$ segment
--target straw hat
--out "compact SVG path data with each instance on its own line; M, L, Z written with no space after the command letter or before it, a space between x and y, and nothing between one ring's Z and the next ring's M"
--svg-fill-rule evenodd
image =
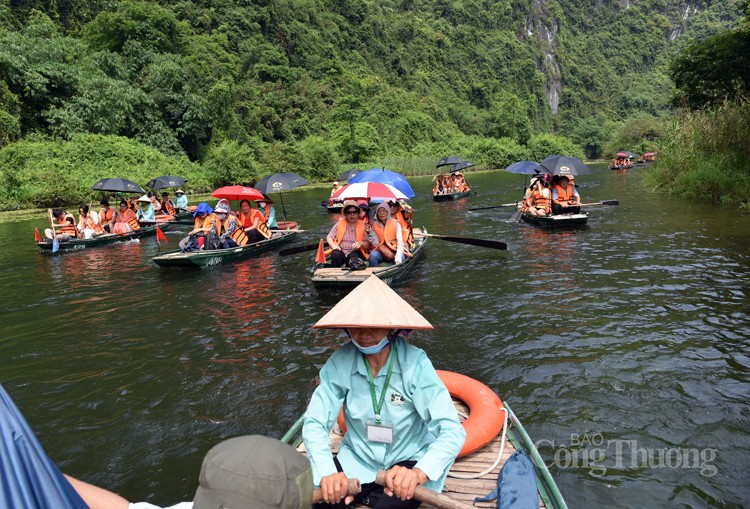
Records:
M342 209L341 210L342 214L345 214L346 209L350 207L354 207L358 209L359 211L358 203L354 200L345 200L343 203Z
M151 199L145 194L139 198L135 201L140 202L151 203Z
M435 328L409 304L387 285L377 277L373 275L360 284L330 310L315 324L312 328L377 328L400 329L431 329Z
M185 191L181 190L182 189L177 189L175 192L175 194L186 194Z

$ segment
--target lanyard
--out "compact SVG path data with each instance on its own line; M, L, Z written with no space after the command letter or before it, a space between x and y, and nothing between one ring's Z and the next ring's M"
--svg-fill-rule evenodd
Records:
M389 363L388 371L386 377L379 401L377 401L375 386L373 377L370 365L363 353L362 358L366 367L373 406L375 413L375 424L381 424L381 417L380 412L384 402L385 396L393 369L394 362L396 355L396 344L393 342L393 350L391 353L391 359Z

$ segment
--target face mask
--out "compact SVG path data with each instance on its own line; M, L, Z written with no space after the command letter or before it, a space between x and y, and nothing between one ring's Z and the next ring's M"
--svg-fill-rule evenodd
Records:
M265 202L258 202L258 206L261 208L265 208L266 204Z
M389 343L389 339L386 335L378 344L368 347L363 347L352 338L351 340L358 350L362 352L363 354L368 355L376 354L382 351Z

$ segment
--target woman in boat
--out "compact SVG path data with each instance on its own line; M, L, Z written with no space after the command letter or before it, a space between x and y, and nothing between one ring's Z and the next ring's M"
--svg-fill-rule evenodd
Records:
M221 248L226 249L244 246L248 244L248 237L240 226L236 217L231 212L229 204L226 200L222 200L217 205L214 211L218 219L219 229L219 240L221 244Z
M188 212L188 198L186 194L183 190L179 189L175 191L174 207L178 213L183 212Z
M118 234L126 234L138 230L140 226L135 213L129 206L127 201L122 200L119 206L119 210L116 212L113 229L113 233Z
M373 231L367 232L365 222L359 219L360 210L355 200L346 200L342 209L342 216L331 229L327 237L328 244L332 249L330 266L339 267L346 264L353 268L365 267L364 262L369 256L369 247L379 242Z
M61 209L48 209L48 213L50 220L51 228L45 229L45 236L49 239L53 239L57 236L58 241L62 242L77 238L78 231L76 227L75 219L73 215Z
M160 203L161 207L161 210L164 215L169 215L173 216L176 212L173 202L169 198L168 193L164 192L162 194L162 199Z
M99 221L102 226L103 230L111 234L113 230L114 220L114 210L110 206L108 200L104 199L99 202L101 206L99 214Z
M136 215L139 221L148 222L155 222L155 209L153 203L151 199L148 195L142 195L137 201L139 205L139 209Z
M383 261L399 264L403 262L404 258L404 245L401 226L396 220L391 218L389 206L385 203L380 203L377 208L372 227L376 234L379 241L371 251L368 260L370 267L376 267Z
M249 240L249 243L255 243L270 238L271 234L265 222L265 218L259 210L252 207L249 201L245 199L240 202L240 211L237 215L238 224L243 229Z
M552 191L552 213L557 214L576 213L580 212L580 205L581 201L580 196L574 185L571 185L567 176L560 176Z
M371 210L369 205L369 201L366 199L358 201L358 207L360 211L359 219L365 222L366 225L372 225L372 219L370 215Z
M311 399L304 418L303 438L313 469L314 483L320 486L324 502L315 508L344 508L353 501L377 508L402 509L419 507L419 501L412 499L417 484L439 492L450 468L464 443L466 435L449 394L424 351L408 343L398 334L415 329L433 329L432 325L375 275L356 288L315 324L314 328L344 329L350 341L333 353L320 371L320 382ZM329 432L337 421L342 406L347 431L341 443L338 455L334 458L330 448ZM348 478L358 478L362 484L362 492L355 497L347 495ZM382 488L374 483L378 467L386 470L386 487Z
M90 239L94 236L103 234L104 230L100 224L99 215L94 211L90 210L88 205L82 203L79 209L79 221L77 228L79 235L86 239Z
M278 229L278 224L276 220L276 213L275 209L272 205L272 200L268 196L264 194L264 199L260 200L256 200L258 210L263 217L264 221L269 229Z
M528 197L524 201L524 208L522 208L523 212L533 216L547 216L551 211L551 194L549 190L546 186L543 179L539 177L533 177L530 182Z
M413 246L413 236L412 227L410 223L406 218L403 213L402 205L406 205L404 201L398 200L392 200L387 203L389 204L391 217L398 221L402 228L402 235L405 240L406 249L411 249ZM412 213L413 215L413 208Z

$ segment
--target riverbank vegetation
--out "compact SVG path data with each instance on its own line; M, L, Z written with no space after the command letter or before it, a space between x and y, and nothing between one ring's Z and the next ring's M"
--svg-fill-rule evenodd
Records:
M484 169L501 168L521 159L540 159L555 152L592 159L607 158L622 148L644 152L655 149L672 114L669 64L692 40L700 42L731 28L742 12L733 0L702 1L687 10L679 0L642 0L623 9L618 3L581 4L564 0L500 2L422 2L385 0L226 2L179 1L57 2L28 1L0 3L0 209L46 205L87 197L88 188L102 176L125 177L143 184L151 178L174 171L188 177L191 190L202 191L228 183L251 183L272 172L292 171L312 181L332 180L346 168L390 167L410 175L434 173L434 162L447 155L458 155ZM89 147L94 156L78 161L81 146Z

